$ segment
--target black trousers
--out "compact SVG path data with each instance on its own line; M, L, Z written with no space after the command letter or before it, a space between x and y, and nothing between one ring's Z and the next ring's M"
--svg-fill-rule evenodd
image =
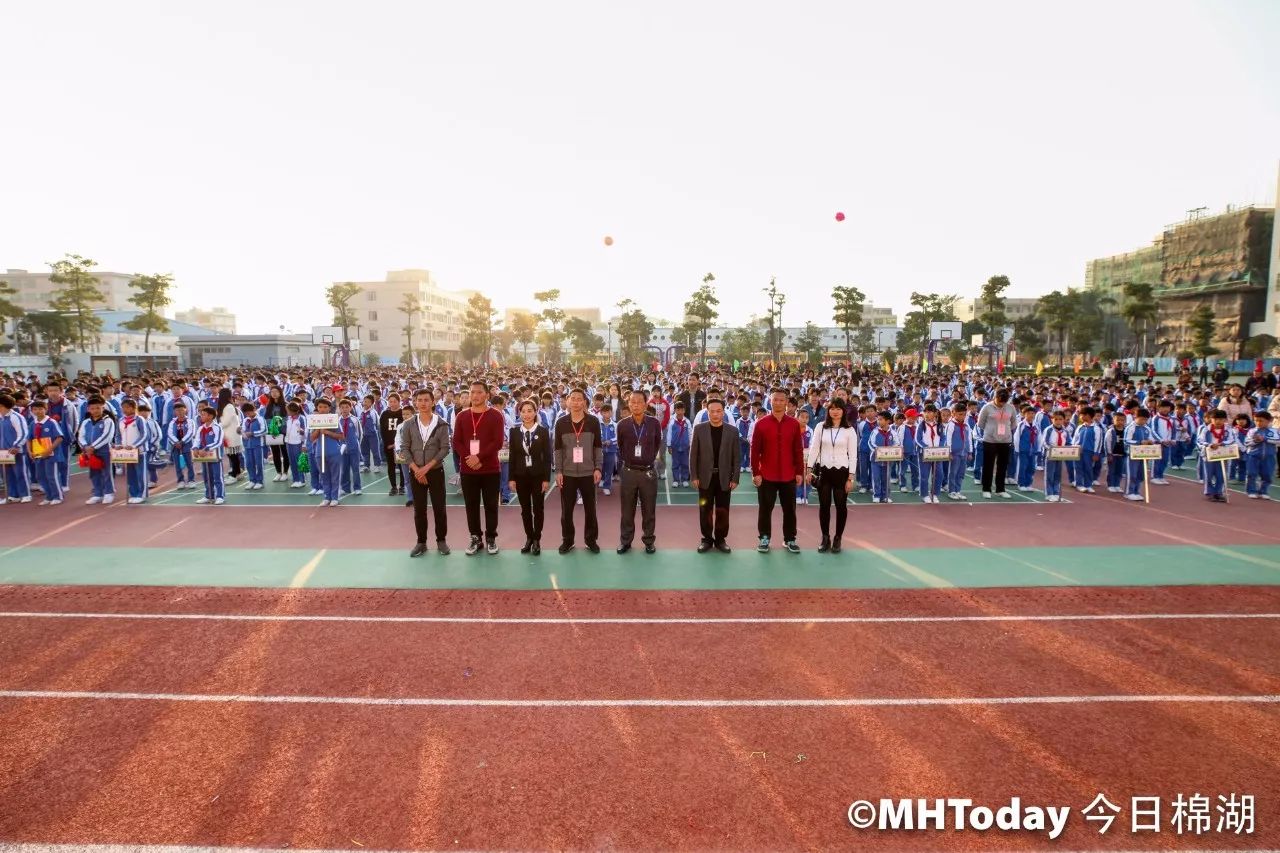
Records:
M444 541L447 536L447 521L444 469L437 467L428 472L426 484L422 483L413 477L410 478L413 498L413 512L418 543L425 544L427 540L428 528L427 510L429 497L436 530L436 541Z
M277 474L285 474L290 472L290 467L288 454L284 445L269 445L273 464Z
M781 504L783 519L783 534L784 542L793 541L797 535L796 504L796 486L794 480L779 482L763 480L758 489L759 510L758 517L758 532L761 537L772 537L772 512L776 501Z
M233 478L238 477L243 469L243 451L228 451L227 455L229 463L229 475Z
M545 495L542 488L543 479L536 477L523 477L515 479L517 496L521 507L521 516L526 538L533 541L540 541L544 524L544 513Z
M481 536L480 504L483 497L485 514L483 535L487 540L496 538L498 522L499 483L500 474L495 472L486 474L463 473L460 478L465 504L469 532L471 536Z
M573 543L575 539L575 528L573 516L577 496L582 495L584 510L584 541L589 545L597 542L598 534L598 526L596 508L596 491L593 476L577 477L564 476L561 494L562 514L561 523L563 543Z
M403 489L405 485L401 465L396 462L395 457L394 447L390 448L384 448L384 455L387 467L389 484L389 489ZM433 469L440 471L443 480L443 468Z
M702 540L710 542L723 542L728 534L730 501L732 492L721 486L718 474L713 474L707 488L699 489L699 518Z
M835 504L836 526L834 537L838 539L842 537L846 526L848 510L847 503L847 487L849 472L848 468L823 468L820 476L817 480L819 499L819 523L822 536L826 539L830 534L829 526L832 502Z
M994 472L994 492L1000 493L1005 491L1005 482L1011 448L1011 444L983 441L983 448L984 454L983 458L981 483L983 492L993 492L993 474Z

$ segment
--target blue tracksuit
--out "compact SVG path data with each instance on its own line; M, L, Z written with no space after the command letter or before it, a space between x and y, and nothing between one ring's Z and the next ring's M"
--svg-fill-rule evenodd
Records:
M1046 450L1044 483L1046 496L1061 496L1062 478L1063 469L1071 467L1069 462L1057 461L1048 459ZM1041 441L1042 450L1052 446L1066 446L1072 444L1070 434L1066 427L1059 428L1052 425L1042 434Z
M883 501L889 498L890 478L890 463L878 463L872 460L872 488L873 498ZM876 448L897 446L891 430L877 428L870 434L870 444L873 454Z
M120 446L138 448L139 459L138 463L124 465L127 488L129 498L145 500L148 496L147 458L151 449L151 433L143 419L136 416L126 416L121 420L118 436Z
M750 470L750 433L753 422L749 417L741 417L737 423L737 427L740 437L741 457L740 468L744 471Z
M1251 427L1244 428L1234 427L1237 443L1241 445L1241 455L1239 459L1231 461L1228 465L1229 476L1232 481L1244 483L1246 479L1247 471L1247 463L1246 454L1244 450L1245 442Z
M1016 478L1017 486L1021 489L1031 488L1036 465L1036 458L1040 454L1039 439L1040 431L1035 427L1034 422L1029 423L1024 419L1015 428L1013 436L1013 450L1018 462Z
M1152 479L1163 479L1166 468L1170 464L1172 444L1177 440L1177 424L1172 414L1160 414L1153 417L1149 422L1154 438L1162 444L1162 457L1154 461Z
M936 424L920 423L915 431L914 438L919 453L920 497L936 497L943 485L942 480L946 467L945 463L924 461L922 453L924 448L942 447L946 446L944 429Z
M1103 452L1108 460L1106 484L1108 488L1119 488L1125 476L1127 465L1127 456L1125 448L1123 432L1117 433L1116 428L1112 427L1105 430L1103 442Z
M378 414L373 407L366 409L362 409L359 416L361 430L360 449L360 455L361 467L367 469L371 467L370 462L375 467L381 467L384 463L383 449L379 435Z
M971 453L973 465L972 469L974 481L980 481L983 462L984 450L982 441L978 439L977 422L977 415L971 414L966 417L966 423L971 439Z
M689 454L691 439L691 427L689 421L673 418L668 428L666 445L670 452L672 476L673 481L679 483L690 480L689 463Z
M222 468L223 448L223 432L216 420L209 424L199 426L194 433L193 448L216 451L218 461L202 463L206 499L213 500L225 497Z
M308 434L305 415L294 416L290 415L285 417L282 431L285 436L285 448L288 456L292 483L306 483L305 476L299 469L298 462L304 447L309 447ZM309 460L313 469L318 464L318 460Z
M858 479L860 491L870 491L872 483L870 444L871 434L875 429L875 421L864 419L858 423Z
M198 425L189 418L175 419L169 424L167 435L170 451L175 467L178 483L189 482L195 482L196 477L191 455L191 451L195 438L194 433Z
M55 452L56 468L58 472L61 488L65 492L69 485L71 442L78 432L79 416L77 407L64 399L55 404L51 402L47 404L46 414L48 418L58 423L64 440Z
M1079 488L1092 488L1098 476L1098 469L1101 463L1102 441L1102 432L1100 427L1093 423L1081 425L1075 432L1072 443L1081 447L1081 457L1076 466L1075 485Z
M611 421L600 425L603 455L603 467L600 486L604 489L611 489L614 476L617 472L618 464L617 424Z
M1280 445L1280 431L1273 427L1257 426L1248 431L1244 444L1247 472L1246 490L1248 494L1267 495L1276 469L1277 445Z
M1135 460L1129 459L1128 480L1126 494L1139 495L1145 480L1145 460ZM1155 439L1154 433L1148 425L1140 425L1135 422L1127 425L1124 436L1126 449L1137 444L1142 444Z
M0 449L12 451L14 455L14 463L2 466L9 499L30 498L30 484L27 453L28 429L27 419L13 409L0 416Z
M341 417L339 429L344 434L343 449L341 453L340 476L340 485L342 493L349 493L362 490L360 472L362 433L359 419L353 414Z
M804 453L804 458L808 459L808 450L812 441L813 431L812 427L806 425L803 427L802 438L802 446ZM803 503L808 501L810 492L810 487L806 479L802 480L801 485L796 487L796 500Z
M967 463L972 447L972 432L966 423L953 421L946 423L946 444L951 452L951 459L948 465L948 493L959 494L963 491L964 476L967 470Z
M77 439L84 453L95 455L105 464L98 470L90 469L91 496L99 498L114 497L114 484L110 459L110 447L115 438L116 428L115 422L104 414L97 422L88 416L81 422Z
M242 434L247 468L250 481L255 484L263 485L264 463L262 450L265 445L264 440L266 425L262 417L255 414L245 417L242 423Z
M333 502L340 499L340 479L344 469L344 442L327 435L318 435L310 439L311 468L314 481L322 492L324 500Z
M64 496L58 467L57 450L54 455L35 460L36 480L44 491L47 500L61 500ZM46 415L45 419L31 423L31 434L33 439L43 438L52 441L62 438L63 440L58 449L65 450L66 440L61 424Z
M894 428L896 435L895 439L904 449L904 460L899 466L899 487L905 490L915 491L919 488L920 468L920 460L916 435L918 426L905 423L901 426Z
M1197 442L1203 458L1203 451L1213 444L1226 445L1237 443L1237 437L1234 429L1225 425L1221 433L1217 433L1211 423L1200 428ZM1211 462L1205 461L1203 465L1204 471L1204 495L1222 495L1226 487L1224 472L1225 466L1219 462Z

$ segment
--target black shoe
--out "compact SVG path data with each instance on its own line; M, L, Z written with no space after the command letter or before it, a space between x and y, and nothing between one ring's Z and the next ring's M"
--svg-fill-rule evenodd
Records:
M574 544L567 542L563 542L558 549L559 554L564 555L569 553L574 550Z
M531 554L538 557L541 553L541 546L539 540L534 540L531 547Z
M717 551L723 554L731 554L731 549L723 539L714 543L714 546Z
M520 554L529 554L532 549L533 542L531 539L527 539L525 544L520 550Z
M832 542L831 549L831 553L835 553L837 554L841 552L841 540L837 536Z
M448 556L452 551L444 540L437 540L437 549L440 556Z
M713 545L710 541L704 539L700 543L697 549L697 553L704 554L708 552L712 549Z
M404 505L407 507L411 507L413 503L412 500L406 500Z
M826 553L830 550L831 544L829 536L823 536L818 550L819 553Z
M656 552L656 548L654 544L646 544L644 549L646 554L651 555Z
M391 488L389 492L389 496L395 496L399 493L395 487Z
M481 537L477 536L471 536L469 544L465 552L466 556L472 556L478 553L483 548Z
M631 549L632 546L628 543L619 546L616 551L617 554L622 555L628 553Z
M786 550L790 553L795 554L801 553L801 549L800 549L795 541L791 540L786 542L785 543Z
M586 547L589 552L593 554L600 554L600 549L597 542L591 542L590 543L586 543Z
M415 558L423 556L428 551L426 544L421 542L416 544L409 554L410 558Z

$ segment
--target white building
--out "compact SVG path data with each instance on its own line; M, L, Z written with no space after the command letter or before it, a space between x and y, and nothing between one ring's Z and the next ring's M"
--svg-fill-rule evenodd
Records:
M838 327L820 327L822 344L825 352L835 358L846 352L846 338L843 330ZM898 336L902 329L895 326L873 326L876 343L874 349L877 354L888 349L896 349ZM707 330L707 350L708 358L715 356L726 333L741 328L716 326ZM666 351L673 346L673 327L656 327L647 345ZM784 336L782 349L784 353L794 353L797 339L804 334L804 327L783 327ZM613 352L620 354L622 343L614 333L612 344ZM701 339L700 335L695 346L684 350L686 356L700 351Z
M216 333L232 335L236 334L236 315L224 307L218 306L207 310L194 307L185 311L180 311L175 314L175 318L179 321L210 330Z
M1039 298L1020 298L1006 297L1004 310L1009 323L1029 317L1034 313ZM956 319L962 322L971 322L986 311L981 298L963 299L956 302L955 309Z
M462 325L471 291L452 291L441 289L429 271L417 269L388 271L385 281L352 282L362 289L349 303L356 319L348 334L361 342L361 352L374 354L384 361L399 361L406 348L405 328L409 316L399 309L406 295L415 294L423 309L413 317L413 348L423 353L442 353L446 358L457 359L462 335Z
M51 272L30 272L26 270L9 268L0 274L0 281L6 281L17 293L12 299L17 306L27 311L49 310L49 304L59 286L50 281ZM106 300L95 308L114 311L129 310L135 307L128 301L134 292L128 285L136 275L93 270L93 276L99 280L99 287Z

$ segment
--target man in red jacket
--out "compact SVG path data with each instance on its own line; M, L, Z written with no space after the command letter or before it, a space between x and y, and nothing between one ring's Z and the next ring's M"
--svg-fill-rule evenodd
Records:
M797 419L786 414L788 396L785 391L776 388L771 394L772 414L756 423L751 437L750 458L754 485L758 491L759 510L758 523L759 541L758 552L767 553L770 547L771 531L771 517L775 500L780 500L783 517L783 535L786 548L790 553L801 553L796 541L797 527L795 508L796 487L803 481L804 466L802 429Z
M484 541L487 552L492 556L498 553L496 540L500 483L500 467L498 452L502 449L507 425L501 413L488 405L489 389L485 382L476 379L470 386L471 407L457 413L453 444L454 451L462 461L460 475L471 541L465 553L469 556L476 554L481 548L480 503L483 497L485 513Z

